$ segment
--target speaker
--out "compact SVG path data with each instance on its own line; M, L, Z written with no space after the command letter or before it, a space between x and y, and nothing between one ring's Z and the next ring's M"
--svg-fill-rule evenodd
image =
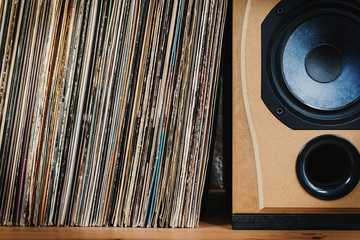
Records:
M239 0L233 1L232 62L232 184L232 224L234 229L360 229L360 154L360 0Z

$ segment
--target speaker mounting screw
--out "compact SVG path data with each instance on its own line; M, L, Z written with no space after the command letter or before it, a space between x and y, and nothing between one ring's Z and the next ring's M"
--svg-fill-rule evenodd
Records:
M276 10L277 15L281 15L280 16L284 14L285 10L283 7L278 7Z
M277 108L275 112L276 112L276 114L280 116L281 115L283 115L284 111L284 109L280 107L278 108Z

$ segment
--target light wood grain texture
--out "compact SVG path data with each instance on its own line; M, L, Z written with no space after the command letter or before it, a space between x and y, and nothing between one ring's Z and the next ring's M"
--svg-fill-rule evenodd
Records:
M0 239L83 239L171 239L219 239L223 240L232 239L236 239L240 240L245 239L267 239L271 240L288 239L321 239L325 240L344 239L349 240L360 239L360 231L246 231L232 230L230 224L222 225L214 225L210 223L202 222L199 228L195 229L155 229L133 228L79 228L81 227L71 228L37 227L0 227Z
M233 180L232 184L233 192L233 209L234 213L240 213L244 208L248 212L256 212L259 208L258 193L256 171L254 159L253 145L243 99L241 76L241 48L242 34L245 11L248 0L237 0L233 2L233 40L232 44L233 52L233 74L232 72L233 84L232 89L233 103L232 107L233 113L233 149L233 165L232 172Z
M242 19L240 15L244 10L243 0L234 1L233 12L233 185L233 213L360 213L359 203L360 197L360 186L356 187L352 192L343 198L332 201L324 201L313 197L302 188L297 178L295 170L297 156L304 145L313 138L325 134L332 134L341 136L348 139L360 150L360 136L359 131L319 130L293 130L283 124L270 112L261 99L261 25L264 19L280 0L248 0L245 10L245 15Z

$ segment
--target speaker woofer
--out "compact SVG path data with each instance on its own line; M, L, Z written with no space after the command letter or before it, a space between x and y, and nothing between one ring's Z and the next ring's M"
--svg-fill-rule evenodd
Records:
M360 24L347 17L335 15L321 15L307 20L294 30L287 41L286 41L281 62L282 73L282 77L289 91L300 101L304 104L312 108L319 110L328 111L346 108L359 99L360 95L360 58L358 54L360 51Z
M305 145L303 149L300 152L297 160L296 169L297 176L300 183L305 190L313 196L325 200L334 200L345 196L348 194L355 188L359 181L360 173L360 157L356 148L348 141L340 137L333 135L324 135L313 139Z
M262 99L271 112L281 121L292 129L360 129L360 54L360 1L337 1L333 0L327 1L314 0L310 1L298 1L284 0L270 12L262 24ZM283 108L285 113L280 115L275 112L279 108ZM282 14L278 14L278 9L283 9Z

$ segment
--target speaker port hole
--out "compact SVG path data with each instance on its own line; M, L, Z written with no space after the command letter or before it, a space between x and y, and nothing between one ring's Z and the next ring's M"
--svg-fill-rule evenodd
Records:
M326 143L317 147L316 147L309 153L305 167L306 175L308 176L309 180L315 183L326 185L330 185L343 180L347 178L351 173L351 161L350 157L343 148L335 144L330 143Z
M356 148L350 142L343 138L333 135L324 135L313 139L307 143L299 153L296 165L296 170L298 179L303 188L314 197L325 200L334 200L345 196L348 194L355 188L359 181L360 175L360 156Z

